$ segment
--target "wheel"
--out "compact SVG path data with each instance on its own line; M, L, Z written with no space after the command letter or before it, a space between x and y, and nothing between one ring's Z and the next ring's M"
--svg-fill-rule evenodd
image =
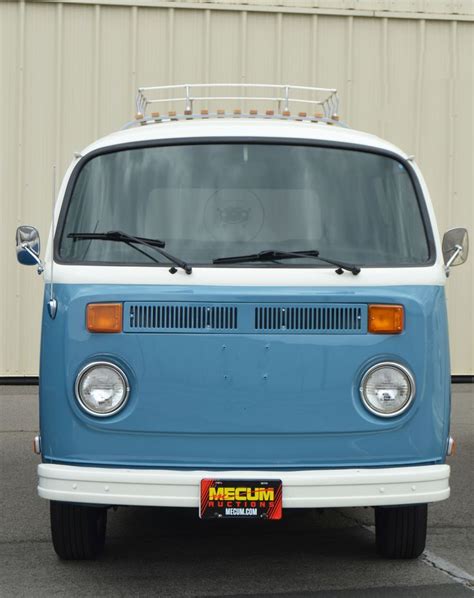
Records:
M107 508L86 506L62 502L50 501L51 532L54 549L60 558L66 560L94 560L104 547L107 516Z
M425 547L427 526L427 504L386 507L375 507L376 542L377 552L385 558L398 559L414 559L421 555Z

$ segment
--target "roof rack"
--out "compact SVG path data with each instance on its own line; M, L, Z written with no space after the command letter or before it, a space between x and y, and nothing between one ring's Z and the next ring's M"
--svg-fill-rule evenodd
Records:
M194 110L196 101L204 105L210 102L236 100L242 103L255 102L271 102L277 110L266 110L259 117L296 120L308 120L340 125L338 113L339 100L336 89L289 85L234 83L215 83L171 85L139 88L136 100L136 118L134 123L128 123L124 129L137 124L194 118L227 117L258 117L260 113L255 109L249 110L247 115L239 107L228 113L221 108L214 113L205 108L196 114ZM174 104L183 102L182 114L171 111L165 116L156 111L147 116L147 108L162 104ZM290 113L291 104L305 104L320 111L308 117L307 112Z

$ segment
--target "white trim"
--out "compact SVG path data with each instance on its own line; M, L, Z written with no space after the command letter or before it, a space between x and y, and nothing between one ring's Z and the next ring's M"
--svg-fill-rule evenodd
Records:
M179 269L174 275L169 273L169 267L144 267L65 265L55 263L54 272L54 284L74 284L149 285L217 286L294 287L326 287L343 288L409 285L442 286L447 282L444 270L440 265L421 268L365 268L356 277L349 272L339 275L335 273L335 268L220 268L194 267L191 275L187 275L183 270ZM48 263L44 273L46 283L50 281L50 266Z
M152 506L199 507L200 480L205 478L224 479L281 479L283 483L283 508L300 508L369 506L411 504L440 501L448 498L450 493L449 482L450 466L438 465L366 469L313 470L287 471L255 471L251 470L217 471L194 470L190 471L155 469L122 469L50 464L39 464L38 469L39 481L38 492L41 497L52 500L94 504Z

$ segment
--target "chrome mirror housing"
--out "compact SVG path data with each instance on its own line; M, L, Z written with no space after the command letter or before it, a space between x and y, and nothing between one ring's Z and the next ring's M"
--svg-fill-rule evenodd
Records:
M442 248L445 265L447 270L452 266L462 265L467 259L469 251L469 242L468 231L464 228L454 228L449 230L444 234Z
M43 263L39 256L40 254L40 238L39 233L36 228L27 225L18 226L16 233L16 253L18 262L24 265L38 265L38 270L41 274L43 270Z

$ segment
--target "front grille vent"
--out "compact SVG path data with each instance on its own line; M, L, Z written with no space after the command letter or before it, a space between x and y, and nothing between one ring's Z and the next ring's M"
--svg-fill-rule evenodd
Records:
M357 332L362 331L362 306L323 306L268 306L255 308L255 330L280 330L326 332Z
M124 315L123 328L124 332L139 333L176 333L249 334L367 334L367 304L335 303L259 303L235 302L230 303L162 301L133 301L124 303Z
M129 304L128 315L128 329L134 330L236 330L238 326L238 309L234 306L218 306L171 304Z

